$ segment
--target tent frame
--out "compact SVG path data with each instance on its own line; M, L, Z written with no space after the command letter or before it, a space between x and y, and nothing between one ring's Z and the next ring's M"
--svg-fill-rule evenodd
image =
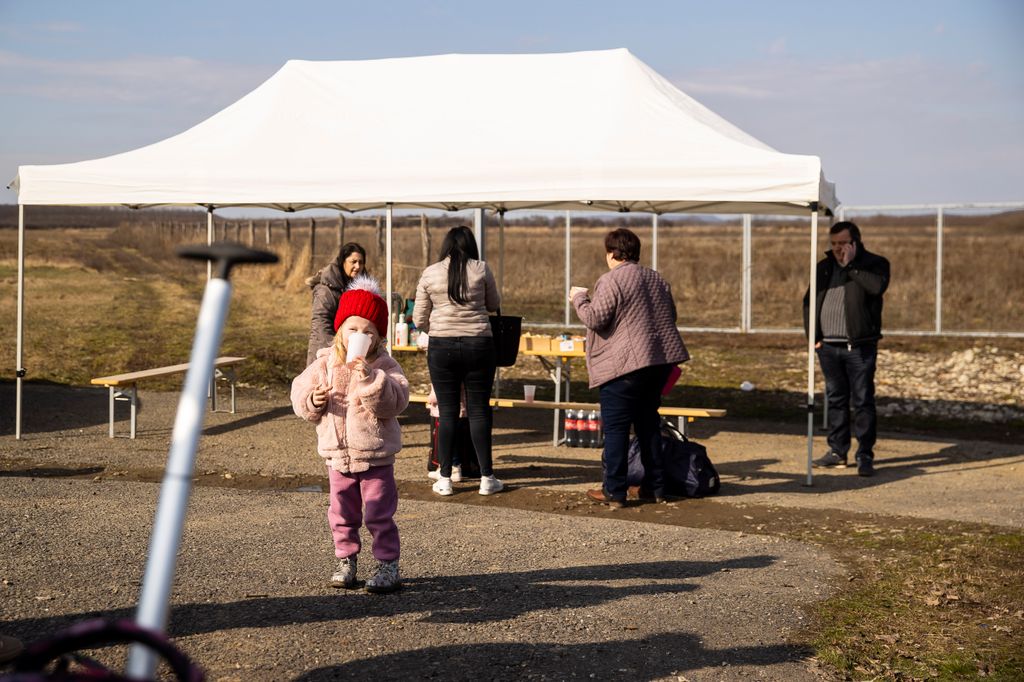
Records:
M15 439L22 440L23 406L23 380L28 372L23 366L24 354L24 281L25 259L24 249L25 235L24 205L19 203L18 220L17 330L16 353L16 410ZM813 486L813 442L815 399L815 334L809 333L807 349L807 437L806 486ZM815 304L817 292L816 275L819 202L812 202L807 208L810 213L809 284L810 288L809 329L814 330L817 325ZM384 204L385 220L386 300L390 309L392 304L393 284L393 202ZM571 274L571 210L565 210L565 296L568 297ZM486 251L486 242L484 224L484 206L474 208L474 230L482 259ZM499 250L502 255L499 268L504 274L504 206L492 209L499 217ZM652 214L652 268L657 269L657 253L659 212ZM744 230L744 268L743 287L749 287L749 230ZM203 203L207 213L207 245L214 242L213 212L218 206ZM389 313L388 338L393 338L393 322ZM212 277L212 263L207 261L207 281ZM566 306L564 324L570 325L570 311ZM744 227L749 225L749 216L744 214ZM503 278L499 277L499 289Z

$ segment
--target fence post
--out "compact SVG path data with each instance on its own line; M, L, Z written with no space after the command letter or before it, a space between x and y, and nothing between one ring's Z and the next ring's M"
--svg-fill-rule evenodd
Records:
M943 254L943 239L944 217L943 206L937 207L937 219L936 228L937 232L936 253L935 311L935 333L941 333L942 329L942 276Z
M271 242L271 220L267 218L265 225L265 241L268 246Z
M312 267L316 260L316 222L315 218L310 218L310 235L309 239L310 255L310 266Z
M752 288L751 276L752 266L752 220L750 214L744 214L742 225L743 232L742 243L742 287L741 332L748 333L752 330L751 310Z
M375 217L375 227L377 235L378 254L378 258L381 259L385 258L386 246L386 241L384 231L382 228L382 216L379 215ZM391 305L389 300L389 306Z
M286 241L290 243L291 237L291 226L290 219L285 219L285 237Z
M346 224L346 219L343 213L339 213L337 233L337 251L340 252L341 248L345 242L344 241L344 236Z
M420 236L421 246L422 266L424 270L430 263L430 234L428 226L428 219L425 214L421 214L420 219Z
M249 219L248 224L248 245L251 247L255 245L255 225L254 220Z

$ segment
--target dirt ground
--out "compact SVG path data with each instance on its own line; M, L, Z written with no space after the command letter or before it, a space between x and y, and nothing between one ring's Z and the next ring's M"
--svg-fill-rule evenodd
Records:
M832 593L844 569L821 548L772 536L773 527L813 524L883 524L894 517L967 521L1024 528L1024 445L904 436L883 431L877 449L878 474L860 479L854 469L816 472L812 486L805 486L806 436L775 424L725 419L697 422L693 434L706 445L724 480L719 497L613 510L586 502L582 493L600 481L599 450L552 448L550 414L525 410L498 410L495 417L495 469L510 490L486 499L467 481L447 500L430 494L425 467L429 429L424 407L412 404L403 419L405 446L396 464L402 499L399 512L406 590L383 598L325 588L333 557L324 517L326 478L315 451L312 427L293 416L284 393L242 391L236 414L209 413L196 464L197 479L179 562L169 631L180 646L207 669L211 679L333 679L370 674L381 678L604 679L818 679L830 677L791 636L803 627L806 607ZM143 391L138 439L107 438L106 391L35 384L26 386L24 439L13 438L13 386L4 383L0 414L0 511L6 521L0 540L0 631L31 641L88 616L130 616L136 601L158 487L169 444L178 394ZM121 651L102 653L117 665ZM365 551L361 571L373 564Z

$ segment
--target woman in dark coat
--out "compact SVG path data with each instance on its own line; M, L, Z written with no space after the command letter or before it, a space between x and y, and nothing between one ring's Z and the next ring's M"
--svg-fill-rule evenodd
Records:
M349 242L342 246L335 260L311 277L306 280L312 291L311 326L306 362L307 366L315 360L317 351L331 346L334 338L334 323L340 297L355 277L360 274L368 274L365 267L366 257L365 249L359 243Z

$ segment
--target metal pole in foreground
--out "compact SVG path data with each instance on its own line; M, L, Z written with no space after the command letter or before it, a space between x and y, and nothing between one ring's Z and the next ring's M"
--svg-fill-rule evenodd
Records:
M244 262L277 262L277 257L270 253L255 251L231 243L222 243L215 247L188 247L178 251L184 257L217 260L217 272L213 279L208 281L201 306L188 370L178 406L167 463L160 493L136 617L137 625L152 630L163 631L166 627L169 600L191 487L196 452L205 414L206 391L211 379L230 300L231 288L228 278L232 265ZM143 645L138 644L131 646L126 673L132 679L151 679L155 673L156 659L155 653Z

